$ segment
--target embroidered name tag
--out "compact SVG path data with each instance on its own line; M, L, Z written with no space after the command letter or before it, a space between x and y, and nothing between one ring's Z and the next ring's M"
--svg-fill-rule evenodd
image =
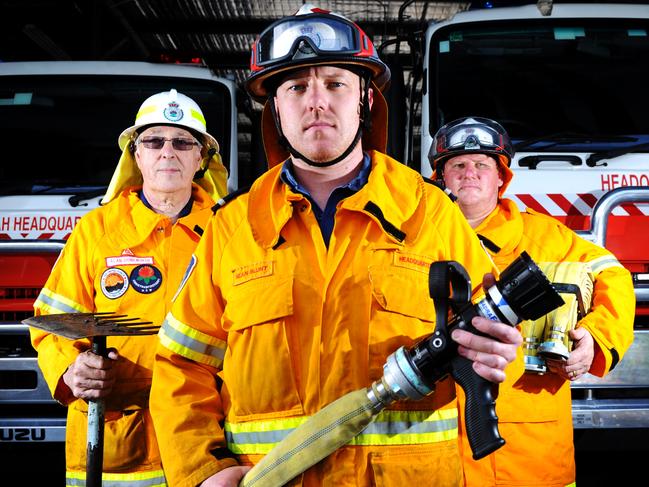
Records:
M393 258L393 265L418 271L428 273L432 260L431 258L415 254L399 252L395 252Z
M154 260L152 256L148 256L140 257L134 255L130 249L125 249L120 256L106 257L106 267L112 267L130 265L154 265Z
M269 276L273 274L273 261L267 261L265 262L260 262L237 268L232 271L233 277L233 285L238 285L254 279Z

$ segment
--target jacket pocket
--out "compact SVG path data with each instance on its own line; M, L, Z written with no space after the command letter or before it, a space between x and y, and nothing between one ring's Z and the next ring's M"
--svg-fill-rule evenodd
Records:
M292 357L287 321L293 314L293 277L270 277L250 281L230 289L223 317L223 327L228 333L228 344L223 365L224 387L224 398L230 402L229 419L240 420L259 419L260 414L285 411L294 414L303 412L296 384L296 377L299 373L299 362Z
M381 310L419 319L429 322L435 322L435 305L429 295L428 282L428 267L418 270L397 267L393 265L387 266L374 265L369 267L369 273L372 286L372 293Z
M129 411L106 411L105 416L103 460L103 471L108 472L118 472L131 469L139 465L147 463L147 441L142 409ZM86 470L87 430L87 414L73 408L68 416L66 448L66 462L69 469Z
M372 303L369 337L369 351L370 375L373 380L382 376L382 368L386 358L401 346L410 346L418 339L433 332L435 325L435 306L428 293L428 274L420 271L398 267L387 264L370 266L369 275L371 283Z
M427 446L407 447L396 449L390 449L385 452L371 454L370 461L376 487L412 486L417 485L433 485L437 487L458 487L463 485L461 465L456 441L451 441L439 446Z
M496 403L496 412L501 422L522 423L532 423L558 420L563 415L565 407L569 412L571 400L569 383L565 382L554 374L540 375L524 374L522 378L514 385L501 386Z

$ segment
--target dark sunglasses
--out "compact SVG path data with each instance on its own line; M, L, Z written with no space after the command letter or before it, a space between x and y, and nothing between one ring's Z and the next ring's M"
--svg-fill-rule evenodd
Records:
M144 137L137 142L145 147L145 148L150 149L158 150L162 149L166 141L171 141L173 149L181 151L187 151L192 150L196 146L201 145L193 139L183 138L168 138L153 136Z

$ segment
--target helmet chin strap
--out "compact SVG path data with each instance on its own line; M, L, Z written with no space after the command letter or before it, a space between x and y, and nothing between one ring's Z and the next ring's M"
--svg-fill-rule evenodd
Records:
M286 148L289 153L294 157L303 161L307 164L314 167L328 167L334 165L348 157L362 138L363 130L365 128L369 129L371 125L370 114L370 110L368 100L368 94L371 75L360 77L364 82L364 86L362 89L361 115L358 128L355 137L347 149L334 159L318 162L311 159L301 153L293 147L283 133L277 112L273 94L269 95L268 101L276 128L279 135L279 143Z

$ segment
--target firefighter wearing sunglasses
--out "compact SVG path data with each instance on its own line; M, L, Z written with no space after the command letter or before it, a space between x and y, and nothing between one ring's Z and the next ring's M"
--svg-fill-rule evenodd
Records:
M75 227L35 304L35 314L109 312L137 317L159 324L167 313L171 299L179 285L201 233L212 213L211 208L226 191L226 170L220 161L217 142L207 131L202 111L192 99L174 90L150 96L142 103L134 124L119 136L119 146L123 152L101 207L86 214ZM88 340L70 340L36 329L31 329L32 342L38 353L38 362L54 398L68 408L66 435L66 485L85 485L86 456L87 400L104 398L106 423L104 431L103 486L166 485L149 408L149 395L157 337L108 337L109 357L103 358L90 352Z
M434 304L428 296L428 272L431 261L456 260L465 264L476 288L492 267L463 216L446 195L414 171L385 155L386 107L381 91L389 80L389 69L377 56L371 41L357 25L338 15L305 4L296 15L279 20L260 35L253 47L248 92L264 103L263 134L270 169L253 183L248 192L230 196L214 214L195 252L195 262L161 329L152 390L152 409L167 476L173 486L236 486L248 469L296 427L342 395L368 386L382 376L386 357L400 347L434 331ZM457 486L463 481L458 446L458 413L452 380L438 381L436 391L422 401L403 403L379 414L370 429L295 478L290 485L325 486L417 485ZM504 380L504 366L513 359L521 338L518 330L483 318L473 323L495 339L458 331L456 338L478 374L497 382Z

